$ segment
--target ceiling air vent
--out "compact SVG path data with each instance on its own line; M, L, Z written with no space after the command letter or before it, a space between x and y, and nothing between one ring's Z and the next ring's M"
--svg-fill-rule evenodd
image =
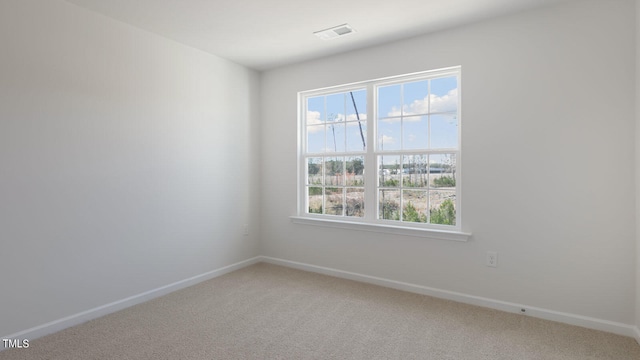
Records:
M337 26L319 31L313 33L321 39L326 40L332 39L350 34L356 32L349 24L344 24Z

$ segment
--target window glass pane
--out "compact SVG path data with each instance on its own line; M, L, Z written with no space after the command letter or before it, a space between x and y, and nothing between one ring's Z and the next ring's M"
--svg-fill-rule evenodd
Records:
M324 122L325 118L324 107L324 96L308 98L307 103L307 107L306 124L309 125L320 124L318 123Z
M397 84L399 85L383 86L378 88L378 117L382 118L390 116L401 116L401 85Z
M322 178L323 174L322 167L322 158L307 158L307 184L312 185L322 185Z
M428 160L428 155L403 155L403 164L402 171L403 175L402 184L403 187L428 187L428 176L427 172Z
M362 89L364 90L354 91L346 94L347 96L346 102L347 104L347 121L357 121L356 109L361 121L367 120L366 110L367 112L366 90ZM355 100L356 107L354 108L353 100ZM351 94L353 94L353 99L351 98Z
M318 153L325 152L325 125L316 125L314 126L307 126L307 152L312 153Z
M457 85L457 80L455 76L454 77L450 77L435 79L431 80L430 113L446 112L457 112L457 100L458 96Z
M344 185L344 162L343 157L327 157L325 160L325 185L337 185L341 186Z
M343 215L343 188L327 187L329 188L325 188L325 214L334 215Z
M323 192L322 187L307 187L307 195L308 213L312 213L321 214L323 213Z
M455 206L456 202L456 197L455 192L443 190L429 190L430 216L430 223L446 225L456 225L456 212Z
M400 187L400 178L401 174L400 167L400 156L386 155L388 156L379 156L378 159L378 182L380 187Z
M327 102L327 122L338 121L344 121L345 117L345 105L346 107L345 98L345 93L340 93L326 96Z
M393 119L387 119L378 121L378 149L382 151L383 150L399 150L401 145L401 125L400 118Z
M427 223L427 191L407 190L403 190L403 204L402 221L409 222L414 222Z
M345 216L364 217L364 188L346 188L346 201Z
M327 138L326 141L327 148L326 149L327 152L344 152L345 148L345 126L344 122L340 121L341 122L328 123L326 133Z
M400 220L400 190L379 190L379 210L378 218L388 220Z
M354 157L346 157L346 169L345 182L347 186L364 186L364 157L360 156Z
M430 117L431 121L430 133L431 149L454 148L458 148L458 131L457 114L443 114L441 115L433 115Z
M367 149L365 147L366 143L366 139L367 135L366 131L366 122L361 120L360 125L357 121L355 122L349 122L346 124L347 134L347 147L346 151L363 151Z
M403 118L403 149L428 149L427 139L428 140L428 116L412 116Z
M436 155L430 155L429 158L430 186L434 188L438 188L451 190L455 190L456 184L456 179L455 175L456 167L456 158L455 154L440 154Z
M429 102L428 93L428 79L423 81L413 82L404 84L403 89L403 115L407 116L417 114L427 114Z

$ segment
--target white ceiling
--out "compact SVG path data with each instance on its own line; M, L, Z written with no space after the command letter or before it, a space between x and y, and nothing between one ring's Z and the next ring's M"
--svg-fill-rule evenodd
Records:
M567 0L351 0L83 0L66 0L72 3L124 22L258 70L263 70L279 66L440 30L488 18L560 2ZM312 32L349 22L358 33L327 41L319 40Z

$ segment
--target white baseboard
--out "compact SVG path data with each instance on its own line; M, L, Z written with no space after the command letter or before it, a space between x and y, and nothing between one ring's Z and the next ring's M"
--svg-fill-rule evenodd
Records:
M32 340L85 322L164 295L260 262L264 262L298 269L367 283L459 302L514 313L520 313L523 308L528 316L609 332L625 336L633 337L640 345L640 327L573 314L538 308L460 293L412 284L330 268L281 259L265 256L258 256L237 263L214 270L133 296L25 330L0 338L7 339L27 339ZM5 350L0 346L0 351Z
M60 319L9 335L1 337L3 339L27 339L32 340L88 321L126 308L167 294L196 284L260 262L260 257L258 256L198 275L167 285L120 300L91 309ZM0 351L5 350L2 345Z
M402 282L330 268L281 259L265 256L260 256L261 261L269 263L342 278L420 294L503 311L522 314L522 310L525 310L524 314L529 316L583 327L635 338L640 344L640 332L636 326L573 314L538 308L525 305L507 302L455 292Z

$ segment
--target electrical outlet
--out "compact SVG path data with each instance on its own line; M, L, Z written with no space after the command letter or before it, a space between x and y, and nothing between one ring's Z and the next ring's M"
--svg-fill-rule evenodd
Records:
M486 266L493 267L497 267L498 261L498 257L497 252L493 251L487 251L486 256Z
M248 236L249 234L249 226L248 224L244 224L243 227L243 235Z

